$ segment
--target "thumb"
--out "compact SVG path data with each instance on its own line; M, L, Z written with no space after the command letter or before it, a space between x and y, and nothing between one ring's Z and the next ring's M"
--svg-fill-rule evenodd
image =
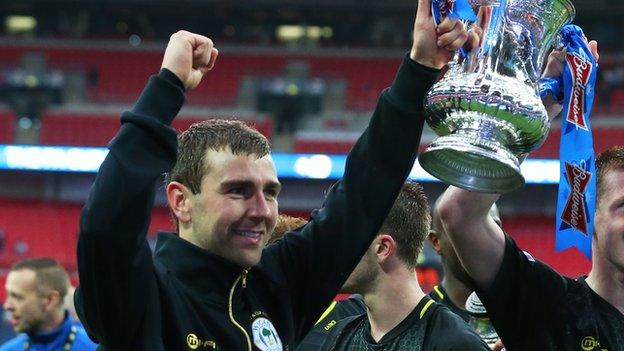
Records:
M416 16L417 19L430 19L432 18L431 9L431 4L432 0L419 0L418 3L417 11Z
M598 46L598 45L597 41L593 40L588 43L588 46L593 56L597 63L599 61Z

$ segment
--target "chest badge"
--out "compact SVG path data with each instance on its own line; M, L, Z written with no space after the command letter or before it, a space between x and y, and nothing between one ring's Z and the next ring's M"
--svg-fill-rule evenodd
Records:
M282 351L283 349L282 343L276 330L272 323L268 319L263 317L259 317L253 321L251 327L255 346L262 351Z

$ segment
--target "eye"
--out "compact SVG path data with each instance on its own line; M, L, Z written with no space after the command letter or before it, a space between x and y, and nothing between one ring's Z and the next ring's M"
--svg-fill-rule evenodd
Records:
M238 196L244 196L245 194L245 188L243 187L232 187L234 188L230 188L227 192L228 194Z
M267 189L265 189L264 192L265 196L270 199L276 199L279 193L279 189L271 188Z

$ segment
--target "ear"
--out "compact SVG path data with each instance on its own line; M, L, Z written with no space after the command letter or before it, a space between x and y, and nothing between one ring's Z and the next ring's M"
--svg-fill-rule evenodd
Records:
M61 297L59 292L55 290L51 290L47 293L45 307L46 311L54 310L60 306L64 306L64 301Z
M375 254L379 263L385 262L386 260L394 255L396 248L396 243L394 239L390 235L386 234L381 234L376 238L375 243Z
M428 238L436 252L439 254L441 253L441 249L439 239L437 234L434 230L430 230L429 235L428 233Z
M185 185L179 182L173 181L168 184L166 188L166 193L168 204L173 213L176 217L180 223L186 223L191 220L190 207L190 196L192 193Z

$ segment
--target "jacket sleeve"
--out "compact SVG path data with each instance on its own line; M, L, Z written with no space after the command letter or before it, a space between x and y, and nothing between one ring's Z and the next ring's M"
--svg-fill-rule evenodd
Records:
M423 101L426 93L436 79L439 72L419 65L406 56L391 87L382 93L368 127L349 153L343 178L329 190L323 207L313 213L310 222L298 231L286 235L281 241L268 247L263 254L262 264L266 265L268 274L282 273L285 279L294 308L294 316L297 340L301 339L327 307L376 235L409 173L415 160L423 127Z
M77 311L89 334L108 350L127 350L146 334L146 329L157 328L155 332L159 334L159 315L158 294L151 253L146 238L154 196L155 183L163 173L171 169L176 162L177 144L175 132L168 126L184 103L184 94L181 82L174 74L163 69L158 75L151 78L132 110L122 115L120 130L109 144L109 152L99 171L81 215L78 248L78 262L80 285L76 295Z

